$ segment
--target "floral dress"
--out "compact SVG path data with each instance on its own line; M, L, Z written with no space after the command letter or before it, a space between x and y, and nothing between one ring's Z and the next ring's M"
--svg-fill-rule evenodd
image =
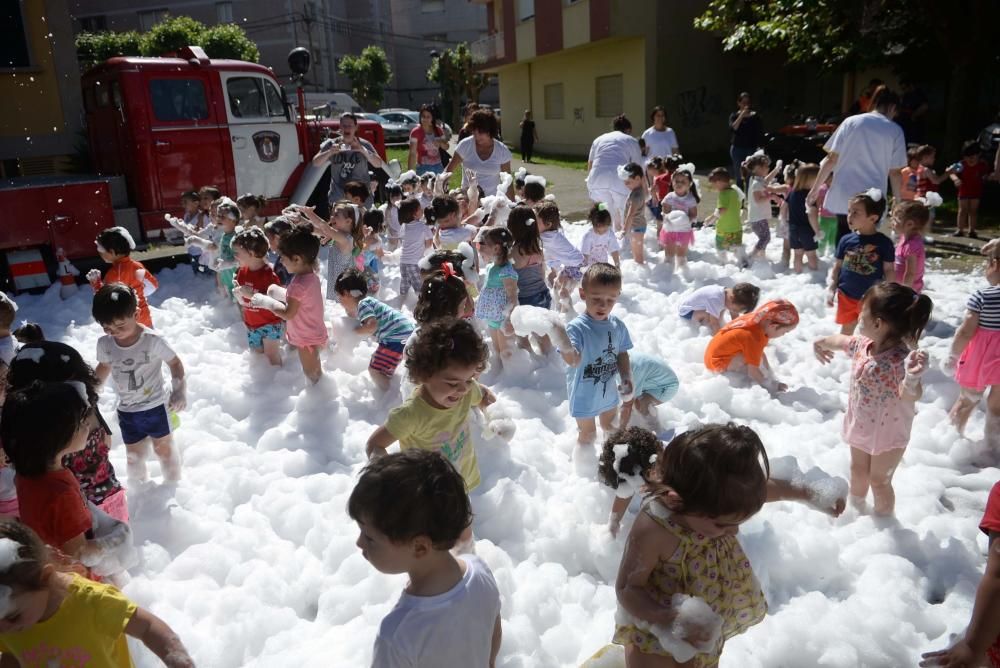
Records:
M905 375L905 361L910 351L902 344L876 354L872 350L873 342L864 336L852 336L845 345L845 352L852 357L852 365L847 409L842 430L842 437L847 444L871 455L877 455L893 449L905 448L909 441L912 424L915 414L915 401L900 398L900 386Z
M475 313L476 317L486 322L494 329L499 329L506 317L506 310L508 306L508 297L504 283L505 279L518 281L518 273L510 262L500 266L492 264L487 266L485 286L477 299Z
M99 506L108 498L122 490L122 486L117 479L113 468L108 458L109 454L108 435L102 427L98 426L89 432L85 447L81 450L67 455L63 457L63 466L75 476L86 499Z
M699 653L691 661L691 667L706 668L717 666L725 640L741 633L763 620L768 607L751 566L736 537L731 535L710 538L685 527L676 522L669 511L659 501L653 500L644 505L643 511L665 530L677 537L680 543L675 553L668 560L661 560L651 573L647 585L647 594L667 606L674 594L679 593L701 598L723 619L722 632L715 649L709 653ZM669 656L653 635L632 625L617 625L613 640L616 645L632 645L644 653L665 656Z

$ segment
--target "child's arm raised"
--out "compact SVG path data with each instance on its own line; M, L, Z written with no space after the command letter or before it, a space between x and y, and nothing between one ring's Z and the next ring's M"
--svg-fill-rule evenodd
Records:
M990 645L1000 634L1000 542L994 541L990 545L986 569L977 589L975 601L970 622L963 637L948 649L924 654L919 665L923 667L937 666L958 667L978 665L982 662Z
M124 628L126 634L139 640L162 661L167 668L193 668L195 664L181 641L174 631L162 620L143 608L137 608L135 612Z
M370 459L374 457L385 455L385 450L398 440L385 426L379 426L369 438L366 444L366 456Z
M900 398L907 401L918 401L922 395L922 389L921 378L928 368L929 357L926 351L920 350L914 350L909 353L905 361L905 373L899 389Z
M659 526L646 512L641 512L636 519L629 533L615 585L616 593L619 604L626 612L649 623L669 628L676 617L676 612L671 606L662 604L647 592L647 584L652 573L662 559L670 559L679 547L679 539Z
M844 350L851 337L843 334L836 334L815 340L813 346L815 355L818 361L823 364L827 364L833 360L835 352Z

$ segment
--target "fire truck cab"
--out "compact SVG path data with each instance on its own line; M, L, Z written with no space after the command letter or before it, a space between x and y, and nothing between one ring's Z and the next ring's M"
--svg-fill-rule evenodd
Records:
M57 250L73 261L95 256L93 239L102 228L123 224L144 244L164 238L164 214L181 215L181 194L209 184L234 197L248 192L266 198L263 215L276 215L295 198L298 203L326 201L324 171L310 166L323 138L339 129L339 119L306 119L304 105L292 106L271 70L259 64L229 60L210 60L199 47L187 47L174 58L117 57L93 68L81 77L91 163L98 174L11 180L0 186L0 209L16 212L0 232L0 251L5 251L0 273L16 289L46 286L54 273ZM373 121L360 120L358 134L372 143L383 158L385 154L383 128ZM30 268L30 278L16 268L16 263Z

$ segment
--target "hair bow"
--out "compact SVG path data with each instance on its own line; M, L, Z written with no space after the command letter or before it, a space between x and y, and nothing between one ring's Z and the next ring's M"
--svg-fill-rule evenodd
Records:
M352 289L349 293L352 297L357 298L365 297L364 296L364 292L358 289Z
M923 197L915 198L928 207L937 207L943 205L943 200L939 193L931 191L928 191Z
M881 201L883 197L883 193L880 189L872 187L863 193L863 194L871 199L872 201L877 202Z
M525 221L525 225L531 227L529 226L533 226L536 222L535 218L530 218Z
M475 249L467 242L459 242L457 249L465 258L462 263L463 274L470 275L474 270L475 266Z
M441 271L449 278L457 275L451 262L445 262L440 265Z
M407 183L414 180L418 180L418 176L414 170L409 170L399 175L398 179L398 183L403 184Z
M679 165L674 173L683 171L687 172L693 176L695 172L695 164L688 162L690 163L684 163Z
M599 202L597 206L598 210L603 211L608 211L608 207L606 203L604 202Z
M136 250L136 244L132 236L128 230L124 227L120 226L116 226L108 229L107 231L113 231L118 233L122 235L126 240L131 250ZM233 203L234 207L235 205L234 201ZM233 201L229 200L231 202Z
M514 175L516 179L524 181L527 175L527 171L525 167L522 166L516 171Z
M766 155L764 149L761 147L756 150L750 157L759 156L764 156Z
M544 188L547 184L545 177L538 175L529 175L523 178L525 184L534 183L541 185Z
M623 180L630 178L631 174L628 170L625 165L619 165L617 168L617 174L620 179Z

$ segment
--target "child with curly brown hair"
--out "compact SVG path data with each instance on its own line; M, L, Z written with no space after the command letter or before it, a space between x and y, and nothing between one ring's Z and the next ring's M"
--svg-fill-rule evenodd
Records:
M651 481L650 474L656 469L656 461L662 452L663 444L653 432L639 427L631 427L616 431L609 435L605 441L598 465L598 477L603 484L615 490L616 495L611 508L608 528L613 537L617 537L622 519L635 494L648 491L648 485Z

